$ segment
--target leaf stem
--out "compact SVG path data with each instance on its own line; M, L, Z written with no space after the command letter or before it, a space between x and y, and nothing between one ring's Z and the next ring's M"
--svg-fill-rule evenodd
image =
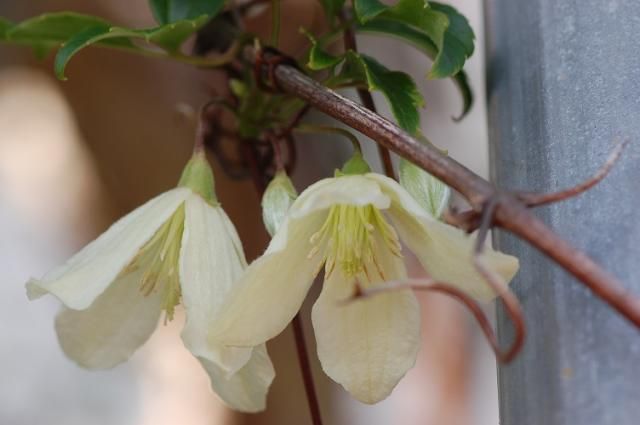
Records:
M351 50L357 53L358 51L357 42L353 28L348 19L344 10L341 11L340 18L341 21L344 25L344 32L343 39L345 51ZM396 178L390 153L388 149L381 144L377 144L379 157L382 163L385 174L392 179ZM357 92L362 104L372 112L377 113L377 111L374 100L369 90L364 88L357 88Z

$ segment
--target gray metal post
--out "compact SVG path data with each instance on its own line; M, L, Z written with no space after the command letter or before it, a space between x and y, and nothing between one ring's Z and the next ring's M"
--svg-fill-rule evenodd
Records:
M616 142L629 138L632 143L610 176L593 190L577 199L539 210L540 216L557 232L585 251L622 280L633 293L640 296L640 108L640 0L486 0L487 14L490 120L490 136L493 151L494 177L500 186L548 191L569 186L592 174L604 161ZM500 233L497 241L501 248L520 257L522 269L512 286L524 306L529 333L524 353L512 364L499 369L501 423L505 425L633 425L640 424L640 333L558 267L526 245ZM498 325L502 343L509 343L512 330L503 312L499 312Z

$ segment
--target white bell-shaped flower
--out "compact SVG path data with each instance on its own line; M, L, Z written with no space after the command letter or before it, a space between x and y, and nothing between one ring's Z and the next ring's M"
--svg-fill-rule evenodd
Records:
M232 346L251 346L263 343L281 332L298 311L314 279L324 265L324 285L312 313L318 353L324 371L363 403L375 403L387 397L398 382L414 364L420 344L420 319L418 302L410 290L390 292L348 304L343 303L357 290L356 283L364 288L407 278L400 241L415 254L430 276L458 287L480 300L489 301L496 295L474 268L472 258L474 239L460 230L439 221L423 209L396 181L375 173L342 175L322 180L308 187L292 205L287 216L263 256L252 263L237 283L209 337ZM488 265L508 282L519 268L516 258L487 249L483 255Z
M199 360L210 376L213 389L225 403L236 410L251 412L264 410L267 391L275 375L264 344L248 347L226 347L207 339L207 332L212 327L235 282L246 266L243 249L234 226L215 198L212 172L203 151L199 150L188 163L178 187L160 195L125 216L60 267L48 273L40 280L33 279L27 283L28 296L33 299L47 293L54 294L64 305L55 322L60 344L67 356L83 367L94 369L110 368L128 359L152 334L163 312L166 320L172 320L176 305L183 303L186 313L186 324L182 332L183 343Z

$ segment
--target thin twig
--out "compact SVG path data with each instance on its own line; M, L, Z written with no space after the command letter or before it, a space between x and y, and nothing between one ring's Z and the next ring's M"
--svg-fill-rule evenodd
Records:
M402 290L432 291L441 293L455 299L463 304L475 318L492 349L499 363L508 363L513 360L522 347L525 335L524 318L520 309L508 310L516 331L518 333L511 346L504 351L500 348L497 336L493 330L490 322L479 304L470 296L463 291L450 284L436 281L430 278L425 278L421 279L408 279L397 281L391 281L379 286L363 289L358 288L354 296L344 302L348 303L380 294Z
M305 341L305 337L300 312L294 318L292 323L296 344L297 353L303 379L311 418L313 425L322 425L322 421L320 409L315 387L307 350Z
M491 269L484 261L482 256L489 230L493 224L493 218L497 204L493 198L486 203L483 211L479 230L477 236L474 249L473 258L474 265L477 270L502 301L507 312L512 320L514 326L515 336L510 349L503 353L501 353L502 359L505 363L511 361L517 354L523 346L526 335L526 329L521 306L516 296L511 292L501 276Z
M616 278L601 268L590 258L560 237L530 212L527 206L512 194L500 192L491 184L453 159L442 154L432 147L422 143L402 130L396 125L358 104L323 86L293 67L283 64L270 71L264 69L277 79L278 86L287 93L304 100L319 110L368 136L397 154L411 161L457 191L466 198L474 210L481 211L486 201L492 198L496 198L494 225L504 228L527 241L560 265L621 314L640 328L640 300L630 294Z
M316 389L310 363L300 312L298 312L292 322L296 347L297 356L300 367L310 414L313 425L323 425ZM251 165L254 186L260 198L262 197L266 188L264 177L260 173L257 167ZM247 150L247 156L250 163L255 163L257 160L251 151Z
M558 192L539 194L541 193L521 192L516 193L517 198L530 207L535 207L566 200L579 195L590 189L604 179L613 168L620 157L624 148L628 145L629 141L625 141L617 145L601 168L590 178L579 184L573 187Z

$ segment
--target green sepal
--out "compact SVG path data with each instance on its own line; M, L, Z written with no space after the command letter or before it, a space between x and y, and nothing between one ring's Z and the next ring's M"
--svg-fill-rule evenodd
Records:
M448 206L451 195L451 189L439 180L421 168L410 162L402 158L399 165L399 180L401 185L418 203L422 208L434 218L439 219Z
M361 152L355 152L351 158L343 165L342 169L335 172L336 177L344 175L358 175L365 174L371 172L371 168L364 158Z
M178 187L187 187L204 198L211 205L218 205L218 201L215 192L214 173L206 157L204 150L195 151L192 157L186 165L179 180Z
M298 194L291 181L284 170L280 170L276 174L267 187L262 198L261 206L264 225L271 237L273 237L283 223L290 208Z

